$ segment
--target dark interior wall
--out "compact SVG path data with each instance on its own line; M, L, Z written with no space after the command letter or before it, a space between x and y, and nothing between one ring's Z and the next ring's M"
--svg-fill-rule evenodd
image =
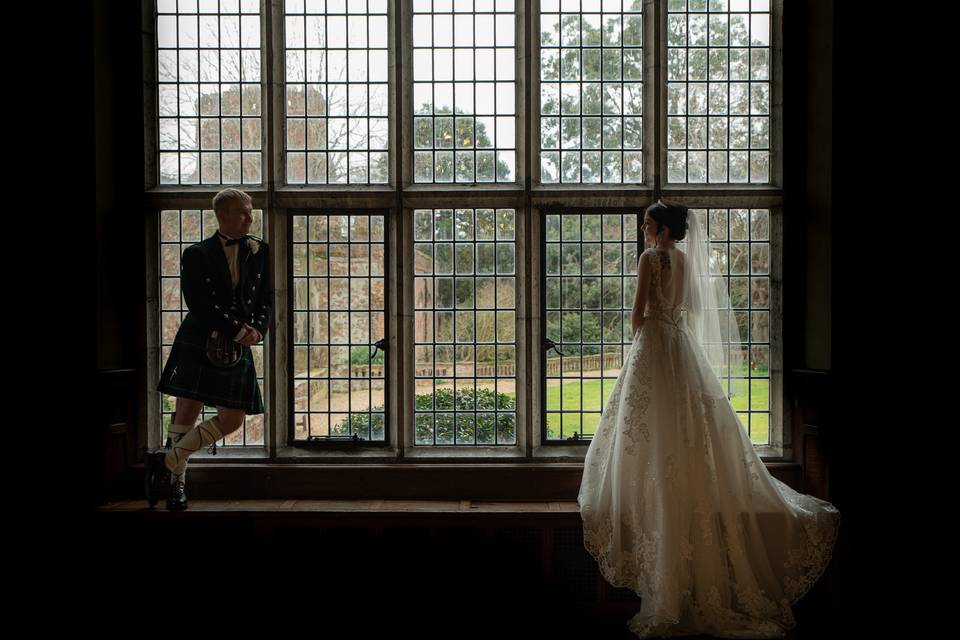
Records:
M831 369L832 323L831 311L832 253L833 101L833 2L825 0L804 0L797 2L786 2L784 9L784 87L783 91L784 137L785 238L784 261L785 335L797 337L785 343L785 369Z
M97 307L97 369L143 368L145 340L145 296L144 225L147 218L142 206L144 180L142 35L140 2L112 2L101 0L94 3L93 13L95 152L96 177Z

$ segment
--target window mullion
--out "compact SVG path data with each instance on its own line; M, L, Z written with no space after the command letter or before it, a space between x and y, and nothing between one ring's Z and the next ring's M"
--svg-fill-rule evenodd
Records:
M261 75L262 115L266 124L262 129L265 169L262 173L265 190L264 213L266 222L263 236L274 247L283 249L271 251L270 277L272 281L269 285L275 293L280 292L279 300L274 300L274 331L270 339L266 340L262 364L266 399L265 407L264 442L268 455L273 456L283 444L289 427L286 371L287 365L284 346L289 338L286 323L276 322L276 316L280 304L286 305L285 287L277 287L286 277L286 258L288 250L284 221L278 213L274 198L275 184L284 177L276 174L285 163L277 161L278 140L282 140L281 122L282 106L274 81L277 76L276 64L282 63L282 56L276 56L275 51L283 51L282 4L263 0L262 5L261 38L262 50Z
M411 90L406 86L405 73L406 66L410 63L411 57L408 53L410 46L402 34L410 32L406 28L410 19L406 6L409 4L408 0L394 0L392 4L393 8L393 26L390 47L394 69L394 85L389 94L389 103L396 115L390 124L394 168L391 184L395 186L396 198L395 213L400 214L402 203L402 196L406 180L404 167L412 167L412 146L404 119Z
M524 0L524 24L522 45L525 64L521 72L524 84L524 95L522 135L517 138L523 140L523 205L518 214L521 218L522 246L520 250L523 270L520 285L522 291L517 308L522 317L518 319L518 338L523 348L517 352L517 365L523 364L523 404L517 403L517 411L524 414L518 417L518 435L524 456L531 457L536 440L534 429L539 428L539 421L533 418L541 410L535 392L538 387L535 379L538 375L537 361L534 356L539 332L534 325L534 304L540 305L538 299L534 299L533 274L538 273L534 267L539 264L537 232L533 230L532 211L532 185L539 180L539 161L535 159L539 154L539 103L533 86L539 87L538 64L533 55L535 38L539 33L539 10L534 11L535 4L539 9L539 2Z
M266 98L263 102L263 115L268 124L263 128L266 169L263 173L267 198L266 208L270 214L273 210L273 195L276 184L283 184L282 168L284 164L276 155L283 147L276 142L283 139L282 125L283 113L282 93L276 91L275 78L282 77L282 73L278 73L277 65L283 63L283 57L275 55L276 51L283 51L282 4L264 0L261 41L263 45L263 68L266 72L261 74L261 92Z
M782 124L782 89L783 85L782 64L783 43L781 18L783 9L783 0L771 0L770 61L770 71L769 75L771 87L770 116L770 183L782 187L783 183Z
M664 69L665 59L663 53L665 45L665 30L666 0L646 0L645 13L648 8L651 15L652 29L654 36L651 67L652 72L654 104L652 115L653 155L654 161L652 180L654 201L659 199L664 185L663 175L666 164L666 152L665 148L666 130L666 120L663 114L666 95L666 86Z

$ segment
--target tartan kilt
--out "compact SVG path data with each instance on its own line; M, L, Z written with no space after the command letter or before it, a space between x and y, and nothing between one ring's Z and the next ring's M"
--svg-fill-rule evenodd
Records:
M180 325L169 356L161 374L157 390L168 395L202 401L205 406L244 409L247 415L265 413L256 374L251 347L243 345L241 361L229 368L217 368L206 359L205 346L208 329L189 312Z

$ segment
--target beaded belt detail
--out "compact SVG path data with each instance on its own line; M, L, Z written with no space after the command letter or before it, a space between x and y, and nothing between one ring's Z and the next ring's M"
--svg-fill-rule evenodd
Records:
M678 329L683 329L683 322L687 309L683 307L675 307L672 313L668 311L658 311L650 315L644 316L644 320L648 319L661 321Z

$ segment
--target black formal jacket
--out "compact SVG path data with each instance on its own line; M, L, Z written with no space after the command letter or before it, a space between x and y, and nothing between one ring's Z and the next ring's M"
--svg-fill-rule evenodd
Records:
M247 236L260 244L255 254L245 240L240 243L238 252L239 280L237 302L233 302L233 287L226 255L218 235L214 233L211 237L190 246L182 253L181 266L181 287L188 310L210 330L217 329L231 337L235 336L246 322L265 336L269 326L273 307L272 292L269 288L268 263L268 244L256 236Z

